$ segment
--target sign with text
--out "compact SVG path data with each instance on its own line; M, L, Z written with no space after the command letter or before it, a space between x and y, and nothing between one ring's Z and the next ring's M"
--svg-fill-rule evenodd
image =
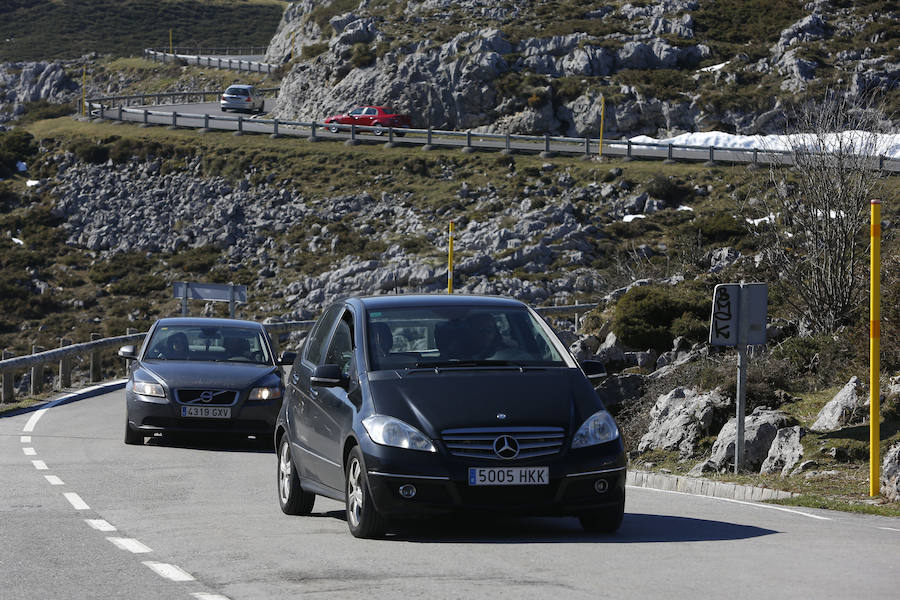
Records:
M761 345L766 343L767 297L767 283L750 283L748 284L720 284L715 287L710 325L709 344L718 346Z
M246 286L242 285L219 284L184 282L175 282L173 285L174 291L173 296L176 298L185 298L193 300L219 301L243 303L247 303L247 295Z

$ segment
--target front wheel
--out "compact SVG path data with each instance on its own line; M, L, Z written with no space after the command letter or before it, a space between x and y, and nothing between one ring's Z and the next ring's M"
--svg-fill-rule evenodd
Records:
M616 532L621 525L624 515L624 502L610 508L601 509L580 515L579 519L583 529L587 532L592 533L602 533L611 534Z
M378 136L382 136L384 133L384 127L379 123L375 123L373 131L374 135Z
M278 455L278 494L280 507L283 513L291 515L307 515L311 513L315 500L315 494L302 490L299 479L291 457L290 446L287 434L280 439Z
M361 452L358 446L351 450L346 468L346 483L345 488L347 521L351 534L358 538L374 538L381 537L386 529L386 521L383 516L379 514L373 502L367 480L365 467Z
M336 125L329 125L328 128L331 133L336 133L339 131L339 127Z

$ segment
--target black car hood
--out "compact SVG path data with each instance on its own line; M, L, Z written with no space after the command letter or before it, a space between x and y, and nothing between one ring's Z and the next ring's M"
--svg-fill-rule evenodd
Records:
M277 366L253 364L235 362L170 361L146 361L141 363L141 368L153 374L171 388L196 388L239 389L246 388L267 375L276 371Z
M568 429L579 426L584 419L604 407L592 387L578 369L555 368L551 369L469 370L373 372L369 380L375 412L396 417L422 429L427 435L435 436L445 429L480 427L554 426Z

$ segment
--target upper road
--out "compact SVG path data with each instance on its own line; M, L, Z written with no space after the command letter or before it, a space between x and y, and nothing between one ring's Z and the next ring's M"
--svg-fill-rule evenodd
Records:
M118 392L0 419L0 586L4 600L42 598L212 599L319 598L572 598L576 599L621 598L892 598L897 596L896 566L900 563L900 519L761 505L629 487L624 525L614 537L583 534L576 519L441 519L409 527L384 540L359 540L349 535L340 503L318 498L312 517L287 517L280 512L276 496L276 456L267 449L247 442L164 444L160 439L138 447L123 445L124 393Z

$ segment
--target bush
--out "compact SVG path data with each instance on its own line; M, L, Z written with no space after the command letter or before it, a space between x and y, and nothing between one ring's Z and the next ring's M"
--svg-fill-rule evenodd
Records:
M350 62L357 68L363 68L371 66L375 63L376 58L367 44L362 43L358 43L353 45Z
M308 45L301 48L301 58L304 60L309 60L325 52L328 48L328 43L325 42Z
M93 164L102 164L108 161L110 154L110 150L107 146L84 140L80 140L72 144L70 149L76 156L79 160Z
M680 228L681 232L689 239L696 240L700 237L704 244L714 243L719 244L724 243L734 245L747 236L748 230L745 223L735 218L730 213L722 213L712 216L699 217L687 223Z
M20 124L25 124L35 122L40 120L49 119L72 115L76 112L76 106L71 103L64 103L60 104L52 103L42 99L35 102L29 102L24 105L25 113L16 121Z
M647 193L654 198L662 200L668 204L673 206L685 202L692 194L692 190L688 187L682 184L673 178L664 176L656 173L645 186Z
M663 286L651 285L632 288L618 302L614 310L612 325L613 331L625 346L643 349L652 348L660 352L669 351L676 335L684 335L694 342L704 340L707 330L702 324L708 317L710 309L710 296L684 286Z
M17 162L22 161L36 154L38 149L31 134L23 130L16 129L11 131L0 132L0 177L7 177L16 174L18 171L16 167Z

